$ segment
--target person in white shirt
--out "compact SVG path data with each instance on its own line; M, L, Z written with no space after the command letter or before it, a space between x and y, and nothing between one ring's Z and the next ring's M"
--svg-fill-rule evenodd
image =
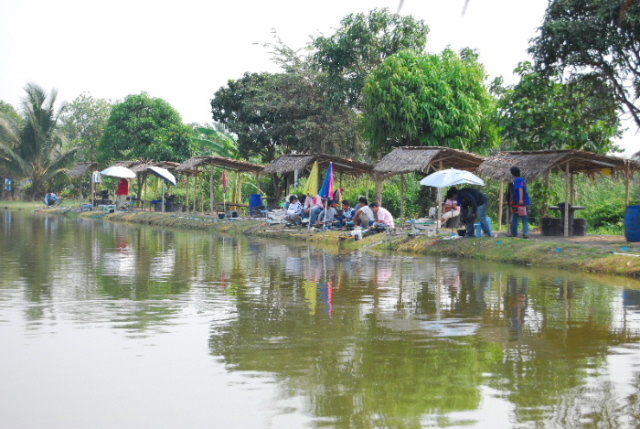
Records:
M299 201L296 195L291 195L289 199L290 201L285 217L285 219L288 223L295 224L300 224L302 220L303 206Z
M370 226L374 224L375 218L374 214L369 205L365 205L358 209L354 218L354 223L356 226L360 226L364 228L368 228Z

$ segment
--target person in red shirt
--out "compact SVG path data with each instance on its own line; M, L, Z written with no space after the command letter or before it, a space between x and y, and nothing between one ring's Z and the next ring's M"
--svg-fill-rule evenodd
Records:
M117 208L120 209L126 205L127 196L129 195L129 182L127 179L121 178L116 192L117 198Z

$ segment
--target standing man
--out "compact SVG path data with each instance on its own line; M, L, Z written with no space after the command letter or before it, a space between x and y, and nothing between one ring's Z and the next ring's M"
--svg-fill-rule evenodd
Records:
M129 183L128 179L121 178L116 192L117 196L117 208L120 209L126 205L127 197L129 194Z
M465 237L475 237L474 224L477 218L481 226L483 234L489 237L493 237L493 231L486 218L486 214L488 206L488 197L482 192L472 188L462 188L457 191L457 195L452 195L452 198L456 198L461 208L461 212L466 214L465 222L466 224L466 233Z
M529 207L532 203L531 198L528 192L527 184L525 180L521 175L520 169L516 166L511 166L510 171L514 178L513 185L512 213L510 237L517 237L519 219L522 219L523 227L523 238L528 238L529 230L529 217L528 215Z

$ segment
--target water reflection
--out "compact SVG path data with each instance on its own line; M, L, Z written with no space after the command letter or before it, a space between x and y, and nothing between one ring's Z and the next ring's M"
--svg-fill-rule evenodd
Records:
M204 343L210 364L192 375L202 383L201 392L207 392L213 364L222 366L224 374L245 376L243 393L265 388L258 374L268 374L276 391L276 415L295 419L293 426L365 427L638 427L640 382L638 343L640 336L640 294L635 281L439 258L343 254L287 243L212 236L208 234L133 227L103 222L5 214L0 239L2 273L0 281L0 330L26 322L33 342L52 334L61 336L78 331L102 332L105 328L134 343L176 336L181 329L205 324L207 330L180 350L184 354L200 354ZM261 413L274 410L273 404L260 404L237 419L236 427L273 425ZM4 350L21 352L21 341L0 340ZM153 348L138 353L153 362ZM192 397L173 399L185 408ZM157 400L155 391L146 391L148 401ZM10 385L1 389L3 396L16 388ZM85 349L87 359L98 359ZM165 371L159 362L156 375ZM223 385L217 395L231 387ZM110 353L122 355L117 347Z

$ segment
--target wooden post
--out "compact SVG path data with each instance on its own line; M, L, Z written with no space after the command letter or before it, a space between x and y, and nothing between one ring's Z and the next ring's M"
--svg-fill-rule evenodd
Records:
M498 231L501 231L503 217L504 197L504 182L500 182L500 189L499 202L498 223ZM509 228L506 229L509 230Z
M569 178L570 188L570 199L571 199L570 203L571 205L575 205L576 201L575 190L575 175L571 174L570 174Z
M569 236L569 212L570 191L571 193L570 186L570 169L569 162L567 162L565 167L566 189L566 197L564 209L564 236L567 237Z
M545 188L546 194L548 197L548 193L550 185L550 170L548 170L545 175ZM546 203L545 203L542 209L542 215L543 217L547 215L548 211L548 206L549 206L548 202Z
M214 213L214 183L213 177L214 169L213 165L210 170L210 198L210 210L212 216Z
M400 213L400 217L404 222L405 214L405 185L404 174L401 174L400 178L401 180L401 200Z
M631 183L633 176L630 169L630 161L626 159L625 163L626 171L625 170L626 184L626 193L625 204L627 207L630 203L630 199Z
M201 176L201 182L198 188L198 195L199 195L201 200L200 203L201 213L204 213L204 194L201 192L199 192L203 189L199 187L204 185L204 178L205 177ZM204 171L202 171L201 174L204 174Z
M382 206L383 188L383 181L382 179L378 177L376 181L377 193L377 201L378 205Z
M442 188L436 188L438 189L437 196L437 213L438 215L436 223L436 231L439 232L440 228L445 226L441 224L439 228L438 226L441 221L443 214L443 195ZM443 163L441 159L439 162L439 166L438 171L442 170L443 168Z
M162 180L162 184L161 188L162 196L161 201L162 199L161 207L162 205L162 212L165 212L165 189L164 180L156 178L156 180Z
M189 189L190 175L187 174L186 179L186 202L187 212L191 211L190 210L189 205Z

